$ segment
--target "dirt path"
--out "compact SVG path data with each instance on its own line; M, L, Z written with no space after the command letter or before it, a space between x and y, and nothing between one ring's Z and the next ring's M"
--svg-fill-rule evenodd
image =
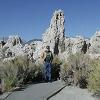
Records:
M65 88L59 93L50 99L51 100L98 100L96 98L92 97L90 93L85 89L81 89L76 87L67 87ZM100 99L99 98L99 100L100 100Z
M25 89L23 90L14 92L9 96L8 97L6 100L45 100L45 97L52 92L58 88L63 86L64 85L60 82L62 81L57 81L50 83L51 82L47 83L42 83L31 85Z

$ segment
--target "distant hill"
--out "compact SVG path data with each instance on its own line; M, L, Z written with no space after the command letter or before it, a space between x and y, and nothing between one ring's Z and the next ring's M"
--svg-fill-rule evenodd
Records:
M42 39L34 39L30 40L24 44L30 44L31 42L38 41L42 41Z

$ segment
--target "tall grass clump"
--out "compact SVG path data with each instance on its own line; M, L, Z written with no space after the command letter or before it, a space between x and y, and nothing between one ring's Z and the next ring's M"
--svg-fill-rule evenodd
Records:
M0 65L0 73L1 71L0 75L4 82L4 90L5 90L7 91L12 89L13 87L25 85L25 84L30 83L36 81L37 81L37 82L42 80L42 71L43 73L42 69L43 69L41 65L39 63L38 65L33 62L29 60L27 56L23 56L25 57L16 57L15 59L6 61L5 62L1 62Z
M77 54L70 55L68 59L65 61L64 62L61 67L61 78L64 82L65 81L66 84L71 85L77 85L75 86L79 85L79 87L83 88L87 87L88 82L87 81L89 73L90 67L89 69L90 65L90 58L85 54L79 53L75 53Z
M89 75L88 84L88 89L93 92L97 94L100 94L100 59L94 59L93 61L92 59L91 66L91 71Z

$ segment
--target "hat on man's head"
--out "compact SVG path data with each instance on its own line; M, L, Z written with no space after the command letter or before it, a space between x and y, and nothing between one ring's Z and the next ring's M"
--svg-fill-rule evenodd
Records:
M47 49L50 49L50 46L46 46Z

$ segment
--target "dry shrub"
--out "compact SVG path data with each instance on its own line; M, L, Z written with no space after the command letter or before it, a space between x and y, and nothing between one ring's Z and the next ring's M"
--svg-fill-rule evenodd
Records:
M21 86L28 83L32 82L37 81L37 82L42 80L42 71L43 73L42 69L43 69L41 65L39 64L37 65L33 62L29 60L27 56L23 56L25 57L16 57L15 59L7 61L2 63L1 61L0 66L0 73L1 71L0 75L1 77L4 81L4 90L10 90L14 87L19 86Z
M96 60L92 60L91 65L91 71L89 75L88 84L88 89L93 92L98 94L99 93L100 95L100 59L94 59Z
M78 85L82 88L83 88L87 87L87 81L89 72L90 68L89 70L90 64L90 58L85 54L79 53L77 53L73 55L70 55L68 59L66 60L68 61L64 61L63 65L62 63L61 72L61 79L67 83L68 85L73 84Z

